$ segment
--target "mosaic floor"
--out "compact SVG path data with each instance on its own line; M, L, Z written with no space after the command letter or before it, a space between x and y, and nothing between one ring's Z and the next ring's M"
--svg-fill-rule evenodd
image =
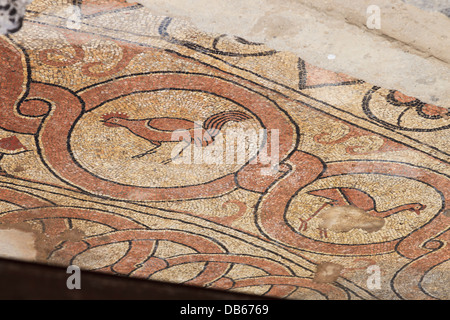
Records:
M360 80L314 67L290 53L279 52L234 36L205 34L171 17L152 16L144 7L122 1L84 1L76 7L67 1L35 0L29 9L22 31L0 39L0 233L11 249L8 256L64 266L75 265L87 270L291 299L448 299L450 222L450 112L443 106L433 106L397 91L380 88Z

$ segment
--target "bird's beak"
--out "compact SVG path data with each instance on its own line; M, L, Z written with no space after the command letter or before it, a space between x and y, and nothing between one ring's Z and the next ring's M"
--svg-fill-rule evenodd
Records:
M426 205L420 205L422 206L418 209L414 208L411 208L410 211L412 211L416 213L418 215L420 215L420 211L425 209L426 207Z
M100 120L100 122L102 122L104 126L111 127L122 127L124 126L115 122L111 122L110 120L112 119L108 119L106 120Z
M109 122L109 118L108 120L100 120L100 122L104 124L106 126L113 126L113 123Z

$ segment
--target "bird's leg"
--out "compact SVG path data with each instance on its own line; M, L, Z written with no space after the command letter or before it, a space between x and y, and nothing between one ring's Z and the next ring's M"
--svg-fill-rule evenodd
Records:
M325 203L315 212L311 215L308 219L304 220L301 218L300 217L301 224L299 230L300 231L306 231L307 229L307 223L328 205L332 206L333 204L329 202Z
M328 238L327 229L323 228L320 228L319 230L319 234L321 238Z
M182 153L183 153L185 149L191 145L191 144L189 141L186 146L185 146L179 151L175 157L171 158L168 159L161 162L161 163L165 165L168 164L173 161L179 158Z
M306 231L307 229L307 221L309 221L309 219L305 220L304 220L301 218L299 218L301 223L300 226L299 231Z
M141 154L136 155L132 157L133 159L140 158L141 158L147 155L152 154L156 152L156 148L157 149L162 145L158 145L153 148Z

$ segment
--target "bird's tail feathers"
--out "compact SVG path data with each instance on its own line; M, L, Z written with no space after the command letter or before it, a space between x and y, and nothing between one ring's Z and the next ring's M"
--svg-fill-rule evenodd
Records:
M239 122L247 120L252 118L244 112L236 111L223 111L225 112L218 113L211 116L203 123L203 128L208 132L211 137L218 135L220 131L225 124L229 122Z

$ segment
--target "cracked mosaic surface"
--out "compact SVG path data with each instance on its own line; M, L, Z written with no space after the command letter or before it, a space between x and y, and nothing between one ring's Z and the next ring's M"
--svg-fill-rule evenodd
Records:
M292 299L448 299L449 263L450 146L450 113L445 106L435 106L393 90L379 88L358 79L317 68L290 53L280 52L233 36L205 34L174 18L152 16L144 7L122 1L80 1L76 10L69 1L36 0L28 9L23 31L0 39L0 234L9 246L20 248L17 238L1 232L14 230L34 235L34 254L17 252L15 257L64 266L76 263L81 269ZM268 130L264 146L272 150L271 131L279 130L279 171L271 176L260 173L269 166L263 162L183 164L168 162L173 146L166 135L176 129L193 129L196 121L203 122L226 140L226 130ZM381 269L381 288L368 288L368 267L375 265ZM345 216L337 213L324 223L323 209L346 206L359 210ZM326 281L318 281L321 271L332 265L337 274ZM213 143L188 141L199 152L215 147ZM369 221L382 221L375 230Z

